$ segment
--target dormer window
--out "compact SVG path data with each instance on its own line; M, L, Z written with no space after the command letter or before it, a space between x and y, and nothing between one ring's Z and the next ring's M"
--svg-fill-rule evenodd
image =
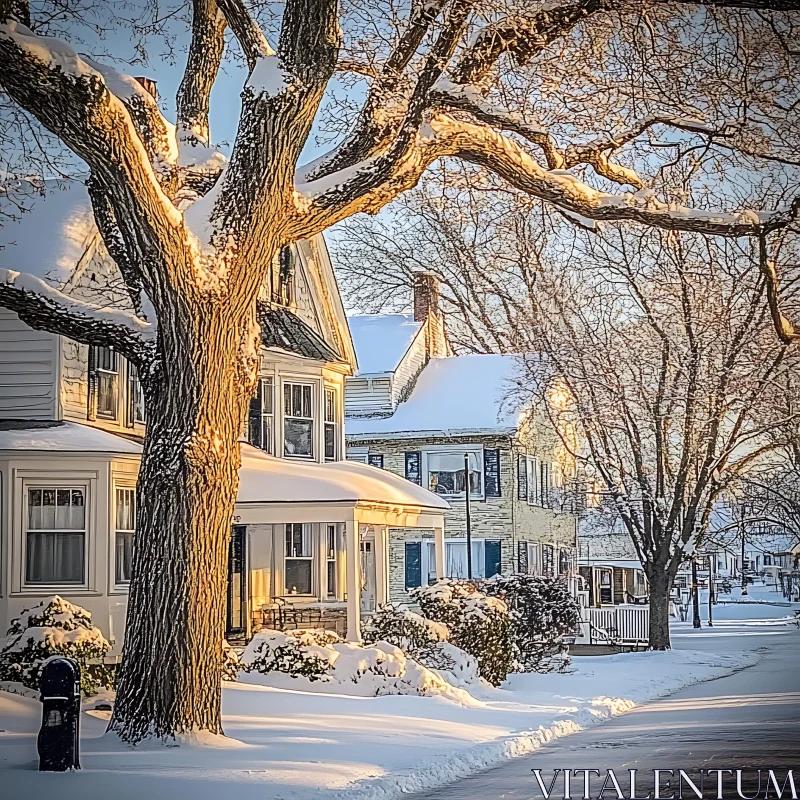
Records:
M96 416L106 419L117 419L119 383L119 358L117 353L109 347L95 346L94 351L94 362L96 386Z

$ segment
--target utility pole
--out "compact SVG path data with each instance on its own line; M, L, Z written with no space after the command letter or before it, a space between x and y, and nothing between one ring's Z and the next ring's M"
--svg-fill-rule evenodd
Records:
M465 488L466 535L467 565L467 576L470 581L473 576L472 569L472 557L471 546L472 542L471 531L470 483L470 476L469 453L465 453L464 458Z
M745 529L746 507L743 503L742 509L741 532L741 563L742 595L748 595L745 571Z
M697 558L694 553L691 557L692 593L693 609L693 628L700 628L701 626L699 607L698 579L697 574Z

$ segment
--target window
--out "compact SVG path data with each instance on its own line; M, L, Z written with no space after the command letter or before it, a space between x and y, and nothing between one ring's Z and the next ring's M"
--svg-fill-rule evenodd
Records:
M483 497L483 464L482 451L430 451L425 454L426 458L427 484L431 492L446 496L455 497L464 496L466 483L465 454L468 458L470 489L470 497L475 496L479 498Z
M133 548L136 518L136 503L135 488L116 488L115 562L115 580L117 584L128 584L131 579L133 556Z
M558 575L567 575L571 574L573 567L573 555L571 550L567 549L559 549L559 564Z
M772 564L772 556L769 554L765 554L763 564L764 562L764 566L771 566Z
M497 540L472 539L472 578L490 577L500 572L500 563L501 543ZM445 576L452 578L468 578L467 559L467 547L465 539L447 539L445 543ZM419 569L419 580L426 579L426 584L434 583L436 579L435 570L435 541L425 539L422 543L421 561ZM409 559L408 544L406 550L406 558ZM408 587L408 576L406 582Z
M546 463L535 457L527 456L527 470L528 502L531 504L546 507L550 507L550 491L552 487L552 469L550 464Z
M308 384L285 383L283 387L284 399L284 452L286 456L313 458L313 424L312 401L312 386Z
M272 377L265 377L260 380L261 402L261 448L271 455L273 452L274 426L274 383Z
M529 542L527 545L527 560L528 574L533 575L537 575L541 574L540 552L538 543L533 543Z
M133 364L129 364L128 368L129 372L128 389L128 419L127 423L129 427L133 427L137 423L145 423L145 402L143 388L137 372L136 368Z
M26 583L33 584L83 583L84 579L84 558L86 529L85 488L49 488L29 488L27 496L26 569Z
M554 576L554 546L546 544L542 546L542 574L549 576Z
M312 552L312 528L310 523L287 523L285 530L286 543L285 548L284 579L284 586L286 594L299 594L308 595L312 594L313 557Z
M337 574L336 559L337 548L336 545L336 526L329 523L326 527L326 593L329 598L336 598L336 578Z
M324 413L324 453L326 461L332 461L336 459L336 393L333 388L325 388L324 392L325 396Z
M382 469L384 468L384 454L368 454L368 461L369 465Z
M119 367L119 359L117 353L110 348L97 346L95 350L95 364L97 387L97 416L115 420L117 416Z

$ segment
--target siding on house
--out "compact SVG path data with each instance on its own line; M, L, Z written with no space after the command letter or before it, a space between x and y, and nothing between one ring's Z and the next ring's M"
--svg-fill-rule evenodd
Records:
M408 350L398 365L393 376L391 401L393 410L401 402L407 399L413 389L414 385L419 374L426 364L428 360L427 342L429 337L428 328L430 321L430 317L417 334Z
M360 441L357 446L368 447L368 455L383 455L384 468L405 477L406 452L424 451L428 447L446 445L479 445L486 449L495 448L499 451L500 465L500 496L471 501L471 534L476 539L497 540L501 542L501 571L514 572L518 570L518 542L533 542L552 545L557 548L576 548L576 518L572 514L558 513L552 509L535 506L517 498L517 447L512 437L505 435L487 435L480 437L473 436L427 437ZM433 530L422 533L418 530L390 529L389 544L389 569L390 599L394 602L409 602L410 598L405 589L405 542L433 537ZM463 538L466 534L466 504L460 500L450 500L452 508L445 516L445 538Z
M388 376L375 378L361 377L347 377L346 382L345 410L346 416L368 416L389 415L392 410L392 378Z
M0 418L27 419L54 419L57 415L57 394L59 341L57 335L31 329L14 313L5 309L0 309Z

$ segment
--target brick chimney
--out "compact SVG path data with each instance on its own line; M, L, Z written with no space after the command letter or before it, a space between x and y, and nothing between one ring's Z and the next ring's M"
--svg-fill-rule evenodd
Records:
M439 318L439 278L433 272L421 271L413 273L413 286L414 320L418 322L424 322L431 316Z
M142 76L135 76L134 79L149 93L150 93L154 100L158 101L158 93L156 81L150 78Z
M452 351L448 344L444 328L444 324L440 311L440 282L438 276L432 272L420 271L413 274L414 321L425 323L426 362L430 357L442 357L451 355Z

